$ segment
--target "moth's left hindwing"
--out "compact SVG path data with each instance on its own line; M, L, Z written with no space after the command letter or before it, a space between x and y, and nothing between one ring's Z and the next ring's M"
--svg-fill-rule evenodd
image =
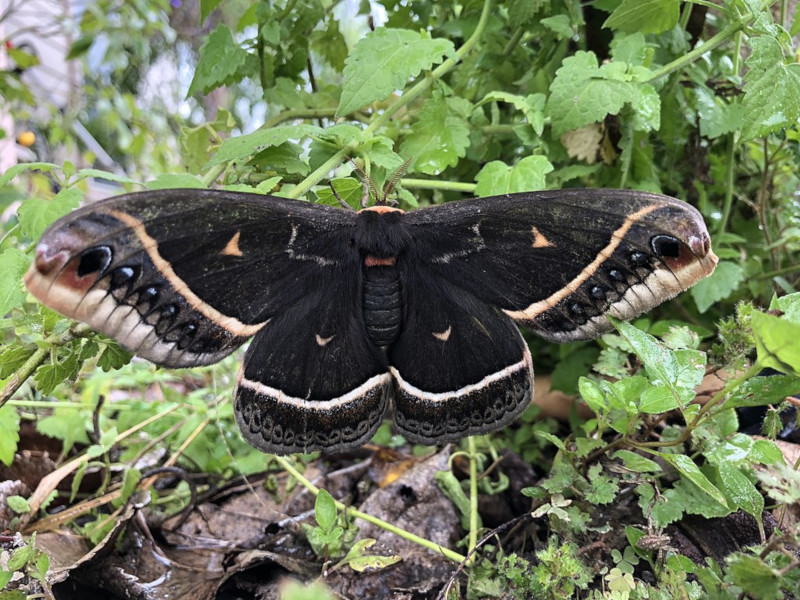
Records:
M261 330L272 318L312 289L320 270L331 269L353 259L345 253L354 215L340 210L276 198L206 190L165 190L121 196L77 210L51 225L38 245L35 262L25 277L28 288L41 302L114 338L136 354L166 366L190 366L214 363Z

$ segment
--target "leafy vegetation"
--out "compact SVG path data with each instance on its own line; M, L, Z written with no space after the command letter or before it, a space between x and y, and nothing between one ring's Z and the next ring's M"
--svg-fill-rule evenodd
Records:
M187 372L165 371L135 360L114 343L28 299L20 282L37 240L46 225L80 204L91 179L103 178L125 189L218 186L334 204L328 181L354 207L362 190L350 158L381 188L409 160L396 192L402 208L525 190L582 186L623 187L667 193L695 204L706 218L720 262L715 273L682 297L594 342L555 347L530 339L538 373L552 372L553 386L582 398L594 415L564 424L538 419L535 406L509 431L463 444L470 468L466 482L447 472L437 480L462 513L466 552L441 551L469 574L448 587L469 597L550 598L778 598L800 594L797 526L771 518L800 499L800 478L774 440L784 427L785 397L800 391L800 206L795 199L800 183L800 69L792 36L800 32L800 15L790 20L789 2L642 0L490 0L457 2L363 2L354 15L333 1L200 1L198 18L208 33L191 41L168 22L169 2L141 0L129 3L98 2L84 14L71 54L86 64L91 49L105 48L100 71L87 71L84 101L75 113L126 169L126 175L94 168L92 152L82 149L72 161L52 162L54 148L80 149L60 112L36 125L31 95L19 73L2 72L0 89L17 120L36 130L43 143L38 162L24 163L0 175L0 206L7 215L0 241L0 462L13 464L24 423L61 442L61 477L71 476L71 498L52 481L8 502L19 530L45 530L55 493L72 508L72 527L98 544L138 490L151 491L163 511L179 508L191 500L188 486L155 493L152 479L126 469L157 448L166 449L158 463L229 478L279 466L316 494L316 524L305 528L311 547L330 569L385 568L395 557L365 555L366 541L354 542L354 518L392 525L344 506L302 476L313 456L295 460L266 458L240 440L230 404L237 360ZM506 448L548 474L522 491L532 502L522 519L534 525L506 544L489 535L479 545L478 492L488 497L505 493L511 483L497 459ZM739 513L751 516L761 542L720 560L692 561L671 543L670 526L692 515L719 519ZM138 102L157 61L183 47L198 51L182 114ZM0 564L0 582L9 583L15 571L47 585L48 560L29 541ZM740 431L740 408L767 407L759 438ZM284 588L285 598L317 598L322 592L296 584ZM698 386L715 373L723 383L696 404ZM89 496L77 494L88 470L103 474ZM226 86L229 104L214 107L203 96ZM18 49L12 56L19 67L35 64ZM395 532L422 545L427 541L394 527ZM366 17L386 19L372 31Z

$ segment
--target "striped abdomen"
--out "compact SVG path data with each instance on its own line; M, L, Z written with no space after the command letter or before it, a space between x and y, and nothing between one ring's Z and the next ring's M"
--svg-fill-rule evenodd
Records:
M363 295L363 313L368 336L372 342L379 346L384 347L390 345L398 336L400 329L402 315L401 310L400 277L396 266L364 266Z

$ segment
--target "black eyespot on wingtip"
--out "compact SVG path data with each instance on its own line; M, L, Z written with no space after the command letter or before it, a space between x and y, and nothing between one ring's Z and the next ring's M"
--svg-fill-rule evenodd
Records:
M106 246L98 246L89 249L83 252L80 257L77 272L77 276L82 277L94 273L98 273L102 274L108 267L112 260L112 251L110 247Z
M653 237L651 240L651 247L656 255L660 257L672 258L676 258L680 256L681 242L673 236L661 234Z

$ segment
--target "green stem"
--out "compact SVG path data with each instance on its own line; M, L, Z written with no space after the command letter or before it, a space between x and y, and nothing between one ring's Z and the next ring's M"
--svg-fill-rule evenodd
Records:
M313 172L302 181L287 194L287 197L296 199L309 191L316 184L327 176L329 172L338 166L354 150L349 146L338 151Z
M331 118L335 116L335 108L327 109L300 109L283 111L271 118L267 120L261 129L268 129L288 120L299 119L310 119Z
M478 527L478 488L477 465L477 453L475 439L474 435L467 438L469 457L470 495L469 527L468 547L467 556L471 558L467 562L468 565L472 563L474 559L472 554L477 545Z
M441 78L463 59L466 54L473 48L479 39L488 21L491 5L491 0L485 0L482 13L473 35L456 52L454 57L446 59L442 64L401 96L382 113L375 118L364 130L362 137L367 138L383 125L397 112L429 89L435 81ZM348 156L357 150L357 146L350 146L341 149L313 172L288 193L287 197L297 198L305 194L315 185L326 177L330 171L339 165Z
M456 52L454 57L446 59L442 64L431 72L429 76L425 77L400 97L372 122L365 130L365 137L372 133L387 122L394 114L431 88L434 82L442 77L451 70L469 53L479 40L488 22L491 6L491 0L485 0L480 18L472 35Z
M201 179L204 186L208 187L214 183L219 176L223 173L227 166L224 162L223 164L214 165L209 171L205 173Z
M50 336L44 340L44 347L39 347L19 369L14 374L6 383L0 392L0 408L2 408L10 398L46 359L54 346L62 346L75 339L86 336L92 330L88 325L77 323L67 331L59 334L55 334Z
M722 216L716 229L715 236L718 237L724 233L732 210L735 173L735 140L736 132L727 133L726 166L725 193L723 204L723 209ZM733 75L737 76L739 73L742 38L742 31L736 33L736 45L734 54Z
M339 510L346 511L350 515L373 524L383 529L440 554L457 563L461 563L465 558L464 556L418 536L380 519L351 507L347 507L337 500L333 500ZM284 457L275 455L274 459L288 472L307 489L316 496L320 490L304 476Z
M405 189L425 189L451 191L467 193L474 193L477 184L449 181L444 181L410 178L403 178L400 183Z
M753 13L746 13L730 24L721 31L705 42L683 56L652 72L651 76L646 81L646 83L652 83L670 74L683 68L698 59L703 55L724 43L730 38L740 31L753 19Z

